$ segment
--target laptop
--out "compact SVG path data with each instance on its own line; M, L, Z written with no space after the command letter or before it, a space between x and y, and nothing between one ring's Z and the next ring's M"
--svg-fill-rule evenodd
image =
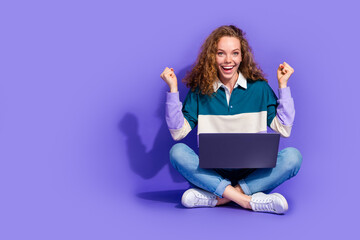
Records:
M274 168L276 165L278 150L279 146L280 134L276 133L199 133L199 164L200 168Z

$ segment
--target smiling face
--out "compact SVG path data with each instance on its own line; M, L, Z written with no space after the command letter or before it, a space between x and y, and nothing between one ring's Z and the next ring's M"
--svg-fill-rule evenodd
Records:
M218 75L220 79L224 84L232 80L235 82L238 76L237 71L240 65L242 59L241 52L240 39L233 37L225 36L220 38L218 45L216 56L216 62L218 71Z

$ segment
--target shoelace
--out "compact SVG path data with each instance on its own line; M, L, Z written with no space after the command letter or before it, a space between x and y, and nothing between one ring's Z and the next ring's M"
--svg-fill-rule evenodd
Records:
M199 193L195 193L196 198L197 196L197 202L193 205L200 206L207 206L212 205L212 203L215 198L216 197L211 197L203 195Z
M254 203L254 210L257 211L276 211L273 206L273 201L270 197L262 199L258 199L252 202Z

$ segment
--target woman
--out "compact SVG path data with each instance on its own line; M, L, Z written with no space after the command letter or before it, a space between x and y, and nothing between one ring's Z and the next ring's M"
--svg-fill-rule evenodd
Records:
M262 71L255 62L249 45L242 30L234 26L222 26L214 30L205 41L195 64L191 71L185 76L184 81L190 89L184 103L180 103L177 83L177 79L173 69L166 67L160 77L168 84L171 91L167 93L166 110L166 120L171 134L174 140L181 140L198 124L198 134L206 132L219 133L249 133L266 132L268 126L285 137L289 137L295 114L294 103L287 83L289 78L294 72L293 68L285 62L279 65L277 72L279 87L279 100L268 84ZM193 150L183 143L179 143L174 145L170 151L170 160L175 169L179 171L189 182L198 188L191 188L182 195L182 204L186 207L212 207L222 205L232 201L244 208L264 212L283 214L289 209L286 199L279 193L268 194L283 182L295 176L300 169L302 157L299 151L294 148L286 148L278 153L276 168L254 169L202 169L198 167L199 162L198 156Z

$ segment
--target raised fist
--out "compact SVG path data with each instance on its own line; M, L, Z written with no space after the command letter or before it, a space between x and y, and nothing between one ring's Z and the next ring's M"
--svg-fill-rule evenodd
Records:
M160 76L168 85L170 89L170 92L176 92L178 91L177 86L177 78L174 72L174 70L175 69L166 67L164 71L162 72Z
M280 64L277 70L277 76L280 89L281 88L286 87L287 85L288 80L293 73L294 73L294 69L288 64L285 62L282 64Z

